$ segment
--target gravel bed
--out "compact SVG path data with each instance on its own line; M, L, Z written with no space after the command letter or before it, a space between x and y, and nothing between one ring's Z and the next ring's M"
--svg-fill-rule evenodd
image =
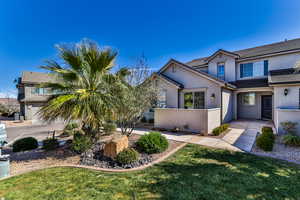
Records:
M298 163L300 164L300 147L293 147L285 145L281 142L281 137L283 136L276 136L275 142L273 148L274 149L270 152L266 152L257 147L255 143L254 145L251 152L255 154L272 157Z

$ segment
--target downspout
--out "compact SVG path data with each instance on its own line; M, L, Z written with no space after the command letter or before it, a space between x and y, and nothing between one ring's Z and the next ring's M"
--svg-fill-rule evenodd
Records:
M180 90L178 87L177 92L177 107L179 110L180 106Z

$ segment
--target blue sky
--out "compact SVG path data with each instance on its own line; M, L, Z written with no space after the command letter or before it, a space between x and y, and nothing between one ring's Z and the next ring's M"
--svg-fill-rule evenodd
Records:
M112 47L118 51L117 66L127 66L135 63L136 58L143 54L147 57L149 65L153 68L159 68L171 58L177 59L184 62L196 58L209 55L219 48L230 50L236 50L279 41L300 37L300 0L246 0L226 1L208 0L204 1L196 0L192 1L184 0L179 1L175 0L134 0L130 1L72 0L2 0L0 6L0 96L4 93L15 93L15 87L13 82L24 70L33 71L41 71L38 67L47 59L56 58L56 51L53 45L64 42L77 42L83 38L87 38L97 41L100 45Z

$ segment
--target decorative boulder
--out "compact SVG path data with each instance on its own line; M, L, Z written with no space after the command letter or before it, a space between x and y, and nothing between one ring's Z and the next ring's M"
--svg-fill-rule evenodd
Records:
M105 144L103 153L105 157L106 156L111 158L115 158L119 152L123 151L124 149L128 148L128 140L127 136L123 135L116 135L112 138L113 139L106 144Z

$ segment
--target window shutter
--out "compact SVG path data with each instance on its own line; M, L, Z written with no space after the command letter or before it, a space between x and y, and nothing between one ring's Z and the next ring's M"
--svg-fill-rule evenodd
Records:
M244 64L240 64L240 78L243 78L243 74L245 74L243 72Z
M267 76L268 74L268 60L264 60L264 75Z

